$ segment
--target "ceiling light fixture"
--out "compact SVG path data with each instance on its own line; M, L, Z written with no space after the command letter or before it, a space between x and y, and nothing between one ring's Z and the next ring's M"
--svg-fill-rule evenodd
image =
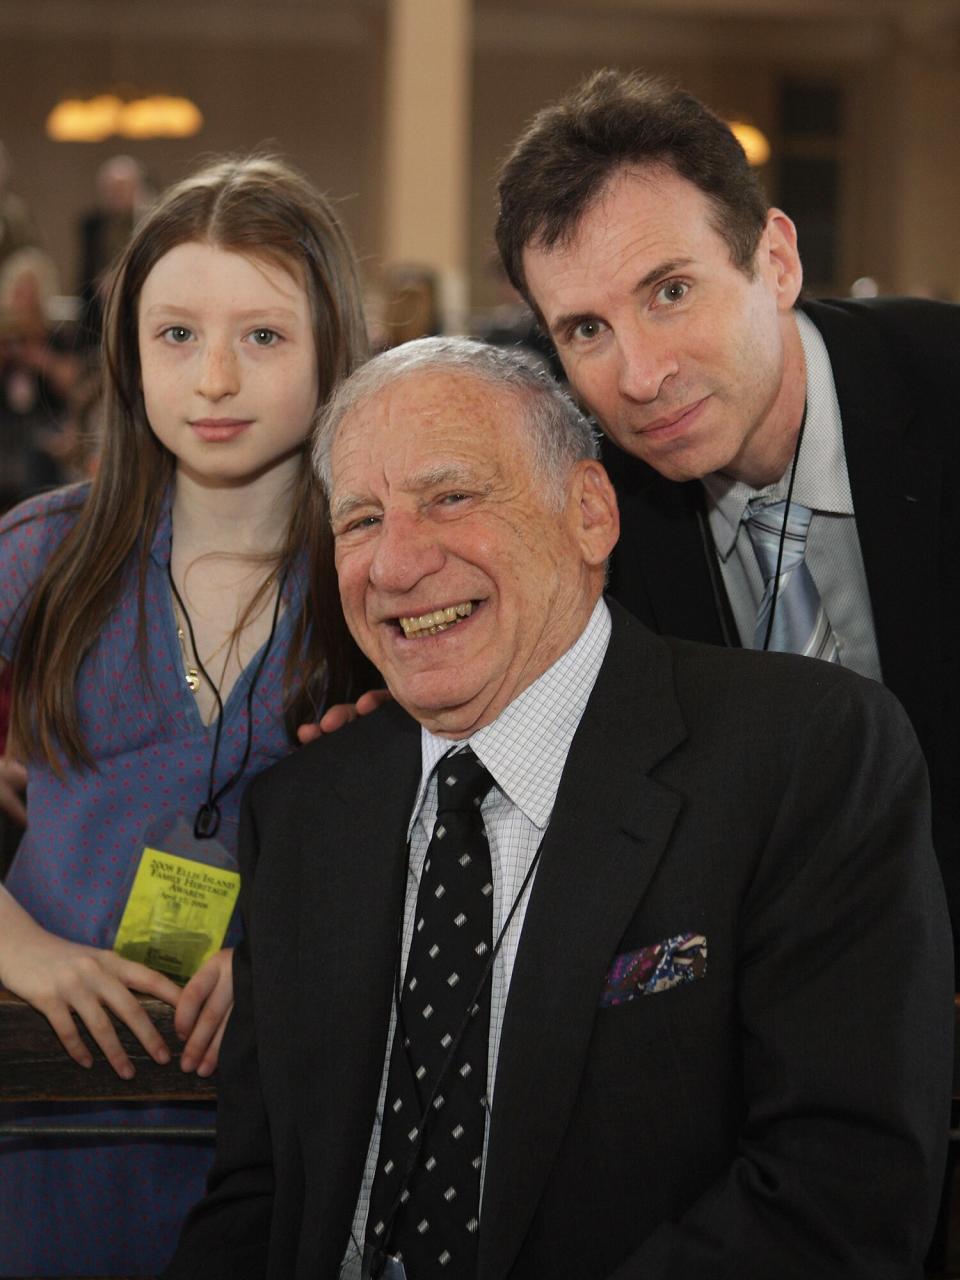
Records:
M768 140L761 130L755 126L742 121L728 121L729 127L744 151L750 166L758 169L769 161L771 154L771 148Z
M167 95L152 95L125 101L115 94L100 94L88 99L66 98L57 103L47 117L46 133L53 141L70 142L99 142L111 137L140 140L163 138L183 138L195 135L203 127L203 117L198 107L187 98Z

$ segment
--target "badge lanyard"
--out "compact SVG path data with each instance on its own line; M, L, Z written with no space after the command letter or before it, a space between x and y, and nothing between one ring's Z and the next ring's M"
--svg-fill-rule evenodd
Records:
M223 718L223 704L220 692L203 665L196 643L191 618L175 583L171 566L168 561L167 573L172 592L186 622L191 644L198 670L212 691L216 702L217 714L207 787L207 797L198 810L194 820L194 836L198 839L208 839L216 836L221 820L220 801L227 795L242 777L248 763L252 748L253 722L253 697L263 669L272 647L277 629L282 596L288 572L286 567L279 579L269 635L249 685L246 700L246 737L244 751L239 766L218 789L214 787L222 734Z
M787 524L807 415L807 407L805 403L791 468L779 541L774 580L776 586L773 596L762 648L764 652L768 651L779 595L780 573L786 538Z

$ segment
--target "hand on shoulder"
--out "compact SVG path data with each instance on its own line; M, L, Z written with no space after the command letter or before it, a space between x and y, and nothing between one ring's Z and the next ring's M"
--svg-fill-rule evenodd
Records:
M377 709L392 697L387 689L375 689L367 692L360 696L355 704L338 704L331 706L317 723L301 725L297 730L297 738L303 746L326 734L333 733L360 716L369 714Z

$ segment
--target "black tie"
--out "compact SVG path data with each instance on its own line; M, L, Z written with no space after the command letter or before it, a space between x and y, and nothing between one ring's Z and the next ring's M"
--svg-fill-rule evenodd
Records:
M366 1232L368 1258L388 1254L401 1257L408 1280L455 1276L459 1280L476 1274L480 1182L485 1122L490 1004L488 965L492 943L492 882L490 852L479 807L494 781L469 748L443 758L437 766L438 813L419 885L414 929L402 990L390 1062L382 1132Z

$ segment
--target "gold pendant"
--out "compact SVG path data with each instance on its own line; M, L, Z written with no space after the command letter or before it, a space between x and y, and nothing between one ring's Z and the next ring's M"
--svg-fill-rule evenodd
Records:
M192 693L196 694L200 685L199 673L197 669L192 667L187 667L185 676L188 687Z

